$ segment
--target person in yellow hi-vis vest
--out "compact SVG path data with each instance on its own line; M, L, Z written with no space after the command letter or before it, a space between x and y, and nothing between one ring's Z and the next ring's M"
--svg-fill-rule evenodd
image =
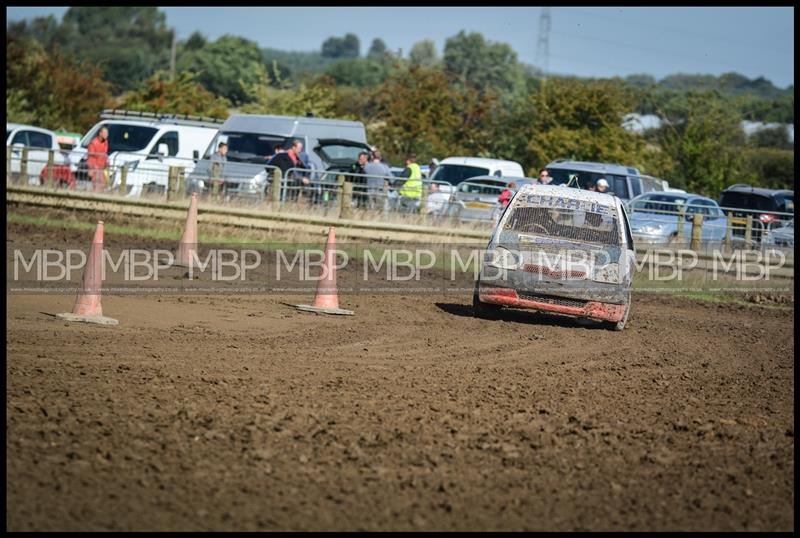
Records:
M407 179L399 190L401 209L410 210L418 208L420 201L423 187L421 170L419 166L416 162L416 155L412 153L406 157L406 167L401 176Z

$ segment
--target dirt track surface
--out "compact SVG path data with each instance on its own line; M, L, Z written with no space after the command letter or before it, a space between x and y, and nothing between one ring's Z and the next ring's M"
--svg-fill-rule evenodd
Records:
M312 297L244 296L104 296L104 313L121 321L115 328L58 322L50 314L72 310L72 295L7 295L7 530L334 530L338 529L657 530L794 530L793 310L695 302L636 294L628 328L619 333L577 325L572 320L510 312L497 322L473 319L468 294L421 296L356 295L339 298L356 317L329 317L298 312L281 302L307 302Z

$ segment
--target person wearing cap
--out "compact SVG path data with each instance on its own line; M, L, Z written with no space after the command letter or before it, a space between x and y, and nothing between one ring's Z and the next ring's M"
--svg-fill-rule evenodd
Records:
M597 192L609 194L615 194L609 189L609 185L605 178L599 178L596 183L596 188Z

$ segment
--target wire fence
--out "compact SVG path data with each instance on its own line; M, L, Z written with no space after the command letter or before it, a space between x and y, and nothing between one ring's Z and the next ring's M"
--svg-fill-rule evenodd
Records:
M512 180L478 178L455 184L427 179L412 180L394 175L369 175L348 170L292 168L284 171L266 164L246 167L246 173L235 162L198 161L167 156L115 153L112 157L31 147L7 146L7 182L50 189L85 190L120 196L178 200L195 193L208 203L236 206L249 206L267 210L354 219L436 225L446 227L474 227L485 229L495 225L504 209L501 196ZM626 204L633 240L638 245L671 245L692 247L723 245L733 248L768 248L793 249L793 213L763 211L721 207L713 203L691 204L643 199Z

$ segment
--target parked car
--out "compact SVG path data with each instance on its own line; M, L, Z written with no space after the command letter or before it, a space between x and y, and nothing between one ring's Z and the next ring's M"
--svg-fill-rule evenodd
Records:
M551 185L566 185L586 190L589 183L595 183L601 178L606 180L612 193L623 200L627 201L645 192L640 172L637 168L624 166L619 164L609 163L577 161L559 159L552 162L545 167L552 179Z
M58 130L53 133L55 133L57 142L62 150L70 151L76 147L79 143L83 136L79 133L69 132L65 130Z
M525 176L522 166L517 162L505 160L473 157L449 157L440 161L430 180L440 183L448 183L454 187L462 182L478 176L491 176L509 178L517 177L521 178Z
M794 218L784 223L780 226L771 228L762 240L762 244L766 246L771 246L781 248L794 248Z
M641 175L640 178L642 186L642 193L653 192L662 192L667 191L670 189L669 185L667 181L653 176L645 175Z
M309 117L237 114L229 117L220 128L219 132L209 144L203 156L187 181L187 192L207 192L211 188L209 179L214 176L211 158L220 142L226 142L228 146L227 160L221 170L223 192L232 196L263 197L272 176L267 173L266 165L274 153L276 145L288 148L295 139L301 140L308 155L310 164L319 172L314 175L315 183L335 184L337 172L347 171L358 160L358 153L371 151L366 140L366 130L362 122Z
M476 316L494 318L502 307L523 308L601 321L609 328L622 331L629 317L631 297L631 282L635 264L633 240L624 207L619 198L611 195L559 186L523 185L513 198L493 232L477 279L473 296L473 307Z
M69 156L72 169L80 183L89 180L86 168L87 148L102 126L109 129L109 186L118 185L121 179L120 167L127 167L126 190L128 195L134 197L146 191L162 191L167 187L169 166L183 166L185 175L191 173L199 156L216 134L222 122L216 119L172 114L159 114L118 110L105 110L100 114L101 120L89 130Z
M523 185L536 183L537 179L529 178L517 178L489 176L477 176L461 183L449 194L441 212L462 222L495 222L503 209L498 197L504 190L509 189L516 193ZM429 205L431 199L433 195L429 195ZM510 187L513 183L514 187Z
M735 218L734 235L742 237L745 233L744 227L748 213L753 215L754 223L752 238L756 242L760 241L763 230L776 225L778 221L792 219L794 211L792 190L777 190L753 187L745 184L735 184L722 191L719 202L724 211L730 214Z
M685 211L685 217L681 224L683 228L683 238L686 243L690 242L694 215L699 214L703 215L703 224L701 232L701 241L705 243L720 242L725 238L727 218L716 202L709 198L694 194L673 192L653 192L637 196L627 205L631 229L637 243L654 244L675 243L678 239L678 214L682 207Z
M7 146L12 146L10 167L13 178L18 178L21 172L21 163L24 146L28 148L27 163L27 178L21 179L26 183L36 185L40 184L40 178L47 165L50 150L54 150L54 165L58 166L66 164L66 158L60 150L56 135L53 131L29 125L13 123L7 123Z

